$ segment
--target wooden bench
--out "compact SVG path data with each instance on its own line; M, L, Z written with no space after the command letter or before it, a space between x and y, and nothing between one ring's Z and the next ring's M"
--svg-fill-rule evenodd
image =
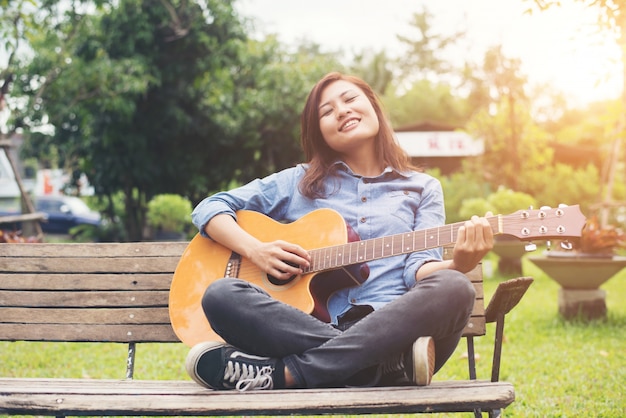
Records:
M434 381L429 387L406 387L281 390L240 393L236 391L214 391L201 387L190 380L142 380L133 378L136 347L143 342L180 343L170 324L168 312L168 291L172 276L187 243L150 243L36 244L4 244L0 246L0 341L106 342L128 344L128 358L119 364L126 365L126 380L99 379L27 378L0 377L0 414L41 415L65 416L70 415L145 415L168 416L374 414L472 411L478 417L487 412L494 416L514 401L514 389L511 383L498 381L505 314L517 304L531 282L530 278L514 279L500 284L488 307L484 309L482 275L480 267L469 275L476 288L477 297L473 316L466 330L470 379L457 381ZM486 323L497 321L492 375L490 380L476 380L472 338L486 334Z

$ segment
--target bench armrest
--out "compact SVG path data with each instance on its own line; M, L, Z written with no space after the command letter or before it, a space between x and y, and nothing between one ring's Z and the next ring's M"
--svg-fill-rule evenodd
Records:
M485 311L485 319L487 323L496 322L500 317L505 315L511 311L519 302L533 281L533 278L529 277L521 277L508 280L499 284Z
M485 311L486 323L496 322L496 327L491 381L496 383L499 379L500 365L503 339L504 335L504 323L505 315L511 311L519 302L533 281L532 277L521 277L508 280L499 284L494 294Z

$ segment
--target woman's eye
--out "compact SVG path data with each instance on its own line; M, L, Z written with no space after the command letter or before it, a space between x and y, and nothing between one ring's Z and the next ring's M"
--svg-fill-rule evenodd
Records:
M355 100L358 96L351 96L347 98L346 101L347 102L351 102Z
M320 117L328 116L328 115L332 113L332 109L326 109L321 112L320 113Z

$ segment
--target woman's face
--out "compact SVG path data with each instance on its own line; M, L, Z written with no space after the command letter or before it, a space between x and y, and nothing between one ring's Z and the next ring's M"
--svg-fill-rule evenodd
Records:
M338 153L345 154L356 148L360 147L368 142L372 143L379 130L379 123L377 115L369 99L361 89L351 82L343 80L337 80L325 87L320 97L319 116L320 130L327 144Z

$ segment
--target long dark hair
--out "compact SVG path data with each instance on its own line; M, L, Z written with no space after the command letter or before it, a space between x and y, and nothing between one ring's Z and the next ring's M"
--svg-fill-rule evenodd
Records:
M339 154L327 145L320 130L319 113L320 98L324 89L333 82L343 80L354 84L362 90L372 105L378 118L379 124L379 131L376 138L376 154L379 158L382 166L390 166L400 171L417 170L411 163L409 157L396 141L391 125L384 113L377 95L365 81L357 77L336 72L331 72L318 81L310 92L301 115L301 142L309 167L299 186L301 193L310 198L325 197L325 191L323 187L323 180L330 172L332 164L339 159Z

